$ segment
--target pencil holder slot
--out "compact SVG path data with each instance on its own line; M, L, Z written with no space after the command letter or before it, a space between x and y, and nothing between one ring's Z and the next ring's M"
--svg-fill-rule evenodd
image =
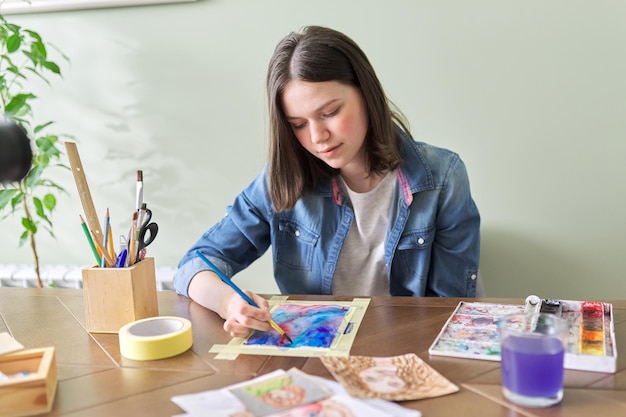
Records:
M86 326L88 331L94 333L117 333L121 327L130 322L159 315L156 288L156 279L154 258L147 258L127 268L104 268L94 267L82 269L83 288Z

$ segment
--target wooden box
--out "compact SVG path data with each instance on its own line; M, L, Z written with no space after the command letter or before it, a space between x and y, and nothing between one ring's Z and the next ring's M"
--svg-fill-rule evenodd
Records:
M57 384L57 370L54 346L45 348L24 350L0 356L0 372L9 375L18 375L5 380L0 380L0 415L7 417L29 416L49 412L53 405ZM21 372L27 372L27 375L21 376Z
M96 266L82 270L84 301L87 331L94 333L117 333L121 327L130 322L159 315L156 291L156 282L154 258L147 258L127 268L101 268Z

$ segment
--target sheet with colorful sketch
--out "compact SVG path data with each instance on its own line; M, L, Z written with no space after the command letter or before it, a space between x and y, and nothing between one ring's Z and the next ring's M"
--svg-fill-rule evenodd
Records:
M369 303L369 298L356 298L351 301L292 301L282 296L269 299L270 309L274 321L281 327L292 340L291 342L274 330L264 332L256 331L246 338L234 338L226 345L215 345L209 350L213 353L218 353L215 359L234 359L240 354L261 354L266 355L307 357L312 356L348 356L355 337Z
M279 369L248 381L218 389L189 394L178 395L171 397L172 401L186 413L178 416L245 417L292 417L335 416L400 417L421 417L420 411L406 408L397 403L376 398L356 398L350 395L340 383L329 379L307 374L294 368L287 370Z

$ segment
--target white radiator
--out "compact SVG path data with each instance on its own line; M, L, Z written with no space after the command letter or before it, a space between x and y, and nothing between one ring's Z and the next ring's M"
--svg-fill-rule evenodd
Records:
M82 273L81 271L84 266L72 265L40 265L40 274L44 287L69 288L74 288L78 289L82 288ZM0 264L0 286L7 287L37 287L37 281L34 266L26 264ZM173 279L176 269L172 267L160 267L156 269L156 278L157 290L164 291L169 290L173 290Z

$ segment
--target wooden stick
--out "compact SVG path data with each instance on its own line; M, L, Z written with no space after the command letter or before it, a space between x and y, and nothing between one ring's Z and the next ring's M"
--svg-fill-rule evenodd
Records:
M89 189L88 185L77 148L76 143L72 142L65 142L65 147L72 171L84 212L86 221L93 235L94 241L98 240L98 244L104 242L102 230L100 224ZM99 244L99 250L103 246Z

